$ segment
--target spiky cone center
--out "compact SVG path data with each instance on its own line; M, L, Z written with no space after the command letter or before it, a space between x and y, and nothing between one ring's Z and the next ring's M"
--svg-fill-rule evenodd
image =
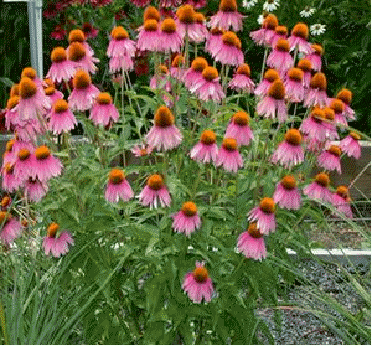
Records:
M264 79L271 83L278 79L279 79L279 75L277 71L273 69L268 69L264 74Z
M19 103L20 99L20 97L18 96L14 96L9 99L8 99L6 107L8 110L12 109Z
M10 93L10 97L16 96L20 96L20 93L19 84L14 84L11 88Z
M275 33L282 36L285 35L289 34L288 33L288 30L286 26L284 26L278 25L275 29Z
M56 47L52 50L51 57L51 61L55 63L58 63L63 62L67 60L67 54L64 48L62 47Z
M6 173L8 174L12 174L14 170L14 165L10 164L11 163L6 163L4 168Z
M27 77L23 77L20 82L19 84L20 86L20 95L21 99L27 99L32 97L36 94L37 90L37 87L35 83L31 79Z
M139 154L141 156L146 156L148 154L148 150L144 148L142 149L140 149Z
M345 88L344 88L337 94L336 98L342 100L345 104L349 105L351 103L352 97L352 92L349 90Z
M56 92L56 88L54 86L50 86L45 89L45 94L49 96L52 95Z
M343 113L344 109L344 105L342 101L339 99L333 99L330 104L330 108L334 110L335 113L338 114Z
M89 75L86 71L80 70L76 72L74 77L73 78L73 87L77 89L84 89L88 88L91 83L91 79Z
M301 144L302 138L300 131L296 129L290 129L286 132L285 137L285 141L290 144L293 145L297 146Z
M223 34L223 30L217 27L214 27L216 28L212 28L210 31L210 34L214 36L221 36Z
M180 6L176 12L176 14L179 20L182 24L193 24L194 22L194 10L192 6L190 5L182 5L184 6Z
M351 130L350 135L354 140L361 140L361 137L358 133L352 131Z
M11 203L11 198L8 196L4 196L1 201L1 207L5 208L9 206Z
M112 98L110 94L106 92L101 92L97 97L97 103L101 105L107 104L111 104L112 102Z
M158 65L157 68L156 67L158 73L163 76L166 76L168 73L169 72L167 66L163 65Z
M224 12L233 12L237 11L237 4L236 0L221 0L219 7L219 11L220 10Z
M109 172L108 181L115 185L121 184L124 180L125 179L125 175L123 171L119 169L113 169Z
M82 43L78 42L72 42L69 47L70 47L68 55L68 59L71 61L77 62L82 60L86 55L86 50Z
M315 182L319 185L324 187L328 187L330 183L330 179L328 174L323 172L324 173L320 173L315 176Z
M328 150L329 153L337 157L340 157L342 153L342 151L340 147L336 145L331 145Z
M320 123L326 118L325 112L324 109L323 109L316 107L311 111L310 115L314 120L315 122Z
M259 230L256 222L254 222L249 224L248 230L247 230L250 236L257 239L263 237L263 235Z
M47 86L42 86L45 88L53 86L55 87L55 85L51 79L50 78L46 78L45 77L44 82L46 85Z
M283 177L281 181L281 185L287 190L292 190L296 188L296 181L293 175L287 175Z
M233 115L233 123L240 126L244 126L248 125L249 121L249 117L248 113L244 112L238 112Z
M6 222L9 221L9 220L11 216L7 211L0 211L0 225L1 225Z
M201 143L205 144L206 145L211 145L216 143L216 134L211 130L205 130L201 135L200 139Z
M309 35L309 30L307 25L303 23L297 23L292 30L292 34L293 36L302 38L305 40L307 40Z
M248 64L245 63L241 65L237 68L237 74L241 74L246 76L249 77L250 77L250 68Z
M323 54L323 47L321 45L317 44L314 44L311 46L314 51L315 54L319 56L322 56Z
M158 23L156 20L152 19L149 19L145 21L144 26L144 30L148 32L153 32L157 31L157 27Z
M269 88L268 91L268 95L274 99L276 100L280 100L284 99L285 95L285 88L283 82L279 79L277 80L275 80Z
M277 51L284 52L289 52L290 48L290 46L288 40L284 39L279 39L277 42L276 47L275 47Z
M111 36L114 40L119 41L125 40L129 38L129 35L127 31L121 26L118 26L114 28L113 29L111 32Z
M71 45L72 42L79 42L81 43L85 41L85 36L83 31L79 29L75 29L70 31L68 37L68 41Z
M13 139L9 140L6 144L6 152L9 152L7 153L11 152L12 149L15 142L15 141L16 140Z
M160 175L156 174L150 176L147 181L147 185L153 190L157 191L161 189L163 186L163 179Z
M302 59L300 60L299 61L297 67L298 65L298 69L299 68L304 72L311 72L312 68L312 62L307 59Z
M288 72L288 76L290 80L296 82L300 82L302 81L304 76L304 72L299 68L291 68Z
M54 222L53 222L48 226L47 231L47 237L51 238L55 238L56 236L56 234L59 229L59 224Z
M222 143L222 147L226 150L229 151L233 151L237 150L238 147L236 139L232 138L225 138Z
M347 187L343 185L339 186L338 186L336 190L337 195L341 196L343 199L344 197L344 199L349 197L349 192Z
M201 72L206 68L208 67L208 63L205 58L199 57L197 57L192 61L191 66L192 70L196 72Z
M267 30L275 30L278 25L278 20L276 16L272 14L268 14L264 20L263 23L263 28L265 28Z
M174 124L175 121L174 116L170 110L170 109L164 106L160 106L157 110L154 117L154 121L155 125L162 128L166 128Z
M68 110L68 102L63 99L58 99L54 104L53 106L54 112L58 114L61 113L62 113Z
M159 20L160 22L160 14L158 10L153 6L149 6L145 9L144 14L144 22L148 20L154 20L158 22Z
M196 204L194 202L188 201L183 204L181 210L186 216L191 217L196 215L198 210Z
M184 64L185 60L185 58L181 55L176 55L172 62L172 67L180 67Z
M37 76L36 70L31 67L27 67L25 68L24 68L21 74L21 78L26 77L31 78L29 79L34 80Z
M177 26L176 28L176 24L174 20L170 18L167 18L166 20L165 18L161 25L161 31L170 34L176 32Z
M204 283L207 281L208 277L208 272L206 268L204 267L198 267L194 269L193 273L193 277L196 282L200 284Z
M202 75L204 79L210 82L217 78L218 76L218 72L216 68L207 66L202 72Z
M268 197L263 197L265 198L262 198L259 204L259 208L264 212L267 214L271 214L274 213L275 209L275 203L273 199Z
M310 88L314 89L318 89L322 91L325 91L327 86L326 78L324 73L318 72L311 78L310 83Z
M23 161L27 160L30 156L31 154L29 150L24 148L23 148L19 150L18 155L19 160Z
M204 15L202 13L198 12L194 12L194 22L198 24L202 24L204 23L206 19Z
M228 46L234 46L238 48L239 50L241 47L241 42L237 35L234 32L230 31L226 31L222 36L222 43Z
M323 109L325 114L325 119L329 120L330 121L334 121L335 117L335 111L331 108L327 107Z
M46 145L40 145L35 151L35 155L37 160L44 160L48 158L51 154L50 150L49 149Z

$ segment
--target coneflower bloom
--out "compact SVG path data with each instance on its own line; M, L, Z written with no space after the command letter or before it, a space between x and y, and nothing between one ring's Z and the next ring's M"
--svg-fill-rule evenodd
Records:
M18 151L17 158L14 165L14 174L17 179L23 184L23 182L25 182L28 177L33 175L33 167L32 163L33 163L32 151L26 148L23 148Z
M273 82L280 79L278 72L274 69L268 69L264 74L262 81L258 84L254 92L255 95L262 96L266 95Z
M262 27L261 29L256 31L250 32L249 36L250 36L255 43L259 45L264 45L270 47L272 46L272 44L275 34L275 30L278 25L278 20L276 16L272 14L268 14L270 15L267 15L263 22Z
M347 121L345 115L345 110L344 103L339 99L331 99L331 101L329 103L329 108L333 109L335 114L335 120L336 124L338 124L347 125Z
M344 215L348 218L352 218L353 215L350 204L351 197L350 199L348 188L345 186L338 186L336 192L332 194L332 203L339 213L343 214ZM335 212L336 216L339 216L336 214Z
M344 152L347 156L352 157L356 158L354 159L359 159L361 155L361 147L359 143L359 141L361 138L361 136L355 132L351 131L350 134L340 141L340 147L343 153Z
M162 22L160 27L159 42L158 41L160 51L165 52L180 52L183 41L179 31L177 30L177 26L174 20L169 17Z
M66 254L69 249L69 244L73 246L74 242L70 233L66 231L61 233L57 238L56 234L59 229L59 225L54 222L48 226L47 231L47 235L44 239L42 245L47 256L50 252L54 257L58 258L62 255Z
M305 90L303 84L303 78L304 74L302 70L298 68L291 68L288 72L284 84L287 96L290 102L297 103L302 102L304 98Z
M92 84L91 79L88 73L80 70L76 72L73 81L73 90L68 99L70 108L73 110L84 111L90 109L99 93L99 89Z
M191 159L203 163L209 163L211 162L216 163L218 151L218 148L216 142L216 137L215 133L211 130L205 130L201 135L200 140L191 150L190 155Z
M69 57L69 51L71 48L71 44L75 42L81 43L85 49L87 57L93 61L91 62L98 62L99 60L95 58L93 58L94 52L93 50L86 41L86 37L83 31L79 29L75 29L70 31L68 37L69 46L67 49L67 54Z
M125 202L126 202L133 198L134 194L128 182L125 178L124 172L119 169L114 169L110 171L108 178L108 182L107 187L105 193L105 199L109 202L118 203L120 198Z
M52 105L56 100L63 98L63 93L57 90L56 89L54 85L50 86L48 86L48 87L44 89L46 95L50 100ZM46 115L49 116L49 114Z
M141 157L146 156L151 154L153 150L153 147L148 145L142 144L141 146L137 145L134 146L131 151L136 157Z
M207 269L205 267L203 262L196 261L196 267L193 271L186 274L183 281L182 288L187 294L189 298L193 303L200 304L203 298L206 302L210 302L212 298L213 291L213 284L211 278L209 277Z
M310 87L305 96L304 102L304 106L307 107L311 107L315 105L319 105L320 107L324 107L326 104L327 98L326 89L327 85L326 78L324 74L325 73L318 72L311 78L309 87Z
M229 88L242 92L251 93L253 93L255 85L253 81L251 80L250 75L250 68L248 64L244 63L237 68L236 72L231 80L228 84Z
M62 171L62 164L58 158L54 157L51 153L49 149L46 145L42 145L35 149L34 157L32 155L31 168L31 172L30 176L34 179L38 178L39 180L43 181L47 181L53 177L59 176Z
M88 22L84 22L82 26L82 30L86 38L87 39L96 37L98 34L99 30L95 29L92 24ZM111 0L107 0L105 1L101 1L102 5L103 6L105 2L107 3L111 2Z
M315 107L311 112L309 117L303 120L302 124L300 126L300 130L303 134L307 135L309 139L316 140L320 142L325 142L327 135L327 128L324 123L325 117L325 112L322 108Z
M166 207L170 206L171 198L168 190L163 181L163 179L160 175L157 174L149 176L146 186L141 192L139 196L140 203L144 206L150 206L150 209L157 208L160 201L161 207Z
M102 125L106 127L110 124L118 122L120 116L118 111L113 102L112 98L110 94L106 92L100 93L97 97L95 102L90 112L89 119L91 119L93 123L97 126Z
M257 104L257 113L267 118L275 119L276 115L280 124L286 121L288 112L287 107L284 100L285 94L285 88L283 82L279 79L274 81L270 87L269 87L267 95Z
M164 106L160 106L157 110L154 117L154 125L146 136L145 141L150 145L155 148L159 151L162 149L166 150L170 150L176 147L181 143L182 139L182 135L179 129L174 125L175 121L174 116L168 108Z
M257 260L261 260L267 257L267 252L265 246L263 235L257 227L257 223L253 221L249 226L247 231L240 234L238 238L237 244L238 252L242 253L246 258L251 258Z
M186 4L187 3L191 5L196 9L198 9L206 6L207 2L207 0L186 0Z
M173 215L173 221L172 228L174 228L175 232L180 233L185 233L185 235L189 237L196 229L200 228L201 221L196 204L194 202L188 201L183 204L181 210Z
M202 72L202 78L198 79L190 89L191 92L196 94L200 99L206 101L211 100L215 102L220 102L225 96L225 95L219 82L218 72L216 68L212 67L206 67Z
M277 25L275 29L275 33L272 40L272 48L275 48L277 43L279 39L282 39L287 40L288 36L288 30L286 26Z
M349 119L354 120L355 118L355 114L354 110L351 109L350 106L352 98L352 95L351 91L345 88L344 88L337 94L336 98L341 100L344 104L345 108L345 114Z
M168 68L164 65L160 65L156 67L157 71L157 75L156 73L150 80L150 88L153 89L163 89L168 92L171 92L171 83L168 76L169 76L169 72Z
M272 158L272 162L276 164L280 164L289 169L292 167L301 163L304 161L304 151L301 145L302 137L300 133L297 129L290 129L285 133L284 141L280 143L277 149L274 153Z
M238 169L243 167L243 160L238 150L238 145L236 139L232 138L225 138L222 143L221 147L218 152L217 157L216 165L217 167L222 165L223 169L227 171L237 173Z
M19 85L20 84L16 83L14 84L13 84L10 90L10 96L9 96L10 98L16 96L20 96L20 90Z
M304 194L308 196L309 198L319 200L323 202L327 202L331 203L332 201L332 195L329 189L330 181L329 175L328 174L323 172L316 175L314 181L303 189Z
M12 202L12 198L9 196L5 195L1 200L1 201L0 205L2 210L6 210L11 206ZM1 225L3 223L1 222L0 222Z
M249 117L248 113L244 112L236 112L233 116L228 126L226 131L225 138L234 138L237 142L238 146L244 145L248 145L254 137L252 132L249 126Z
M35 179L29 178L25 183L24 189L25 197L26 197L28 201L34 202L38 202L45 196L48 191L48 187L47 183L39 180L40 179Z
M241 50L241 41L234 32L228 31L222 35L222 43L215 51L212 47L212 55L215 59L215 60L227 65L238 66L244 63L244 56Z
M14 139L10 139L10 140L6 142L5 151L3 155L3 159L2 168L4 167L6 163L11 163L11 164L15 163L17 157L18 151L16 151L16 145L15 147L16 140ZM31 148L33 148L32 145Z
M296 210L300 209L301 203L301 194L296 185L296 181L294 177L290 175L286 175L277 185L273 197L274 201L280 206L278 207L285 208L291 210Z
M139 7L144 7L148 5L150 5L148 4L152 1L150 0L130 0L133 4Z
M14 163L7 162L2 169L2 188L4 191L11 192L15 191L25 182L15 175L14 170Z
M222 45L222 39L223 31L221 28L215 27L217 28L212 28L209 32L209 33L206 39L205 50L211 54L212 54L212 51L218 50L220 45Z
M35 69L31 67L27 67L23 69L21 73L21 79L25 77L29 78L38 86L36 87L42 89L42 79L38 77Z
M199 12L194 12L194 20L195 30L197 35L196 36L193 40L195 43L199 43L204 41L208 36L208 30L207 30L205 22L206 20L203 14Z
M0 239L4 244L8 245L14 242L14 240L20 236L22 232L22 227L21 223L14 218L6 211L0 211L0 228L1 226L0 235Z
M341 173L341 164L340 157L342 152L340 147L336 145L331 145L328 149L324 151L318 156L317 161L318 165L325 169L329 171L336 170L340 175Z
M217 14L211 17L210 24L211 27L219 27L226 31L231 27L234 32L242 30L243 26L242 20L244 16L240 14L237 10L237 4L236 0L221 0Z
M273 199L268 197L265 197L260 200L259 206L253 208L248 214L248 221L250 222L257 221L257 227L262 234L266 235L270 233L275 231L276 225L275 216L274 211L275 213L275 203Z
M326 136L327 140L334 140L339 139L339 134L338 136L335 120L335 114L334 110L328 107L327 107L322 110L324 110L326 122L324 122L324 127L326 127Z
M161 50L159 44L160 37L160 33L158 29L158 23L159 22L154 19L147 19L144 23L143 27L140 31L138 36L137 47L140 51L148 51L157 52Z
M183 78L186 88L190 90L190 88L194 85L196 81L202 78L202 72L208 65L208 63L205 58L199 57L197 57L192 61L191 66L185 73Z
M307 41L309 36L309 29L307 25L303 23L297 23L292 30L291 35L288 39L291 49L291 50L295 50L295 48L297 48L299 52L306 54L310 54L312 50L311 48L311 44Z
M64 99L60 99L53 103L52 110L50 114L49 124L49 129L56 135L72 130L77 124L77 120L72 112L69 108L68 104Z
M299 68L303 71L304 75L303 80L303 85L305 88L309 88L311 79L312 75L311 77L312 64L309 60L305 59L300 59L297 65L298 69Z
M50 78L54 82L60 83L63 81L68 81L73 77L75 70L73 63L67 59L67 53L63 47L57 47L52 50L51 57L52 64L47 74L47 78Z
M19 96L11 96L7 101L5 116L5 123L7 130L9 130L13 129L15 125L19 125L22 123L19 117L18 109L17 105L19 104L20 98Z
M184 39L187 33L187 36L190 41L194 41L198 39L198 33L197 29L195 25L194 14L194 10L192 6L190 5L182 5L177 9L176 14L176 20L175 20L177 27L182 39Z
M185 58L181 55L176 55L173 60L171 66L170 73L171 77L181 81L183 78L186 71L186 70L184 67L185 62Z
M309 60L312 64L313 69L318 72L320 72L322 63L321 61L321 57L323 54L323 49L321 45L317 44L314 44L310 47L312 48L312 52L303 58Z
M76 70L81 69L86 71L90 73L95 73L97 69L97 68L94 64L92 57L87 54L87 51L83 44L79 42L72 42L68 48L68 59L73 65L75 69Z
M289 40L279 39L273 51L269 55L267 61L267 65L278 70L282 78L283 78L286 72L292 67L293 67L294 63L293 59L289 52Z

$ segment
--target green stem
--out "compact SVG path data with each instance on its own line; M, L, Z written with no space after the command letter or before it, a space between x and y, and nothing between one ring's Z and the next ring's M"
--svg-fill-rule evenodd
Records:
M2 304L0 300L0 323L2 331L4 338L4 344L9 344L9 342L6 329L6 325L5 312Z
M266 47L265 46L264 57L262 65L260 78L260 82L262 82L263 77L264 73L264 71L266 63L268 53L268 49L270 48Z

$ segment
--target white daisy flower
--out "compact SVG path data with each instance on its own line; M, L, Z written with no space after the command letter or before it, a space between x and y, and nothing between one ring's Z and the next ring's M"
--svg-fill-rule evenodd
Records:
M308 6L306 6L305 9L300 12L300 16L305 17L309 17L315 13L315 9Z
M311 34L315 36L323 34L326 30L326 26L321 24L315 24L310 26L310 30Z
M279 0L266 0L263 6L263 9L269 12L273 11L277 9L279 5Z
M256 5L258 0L243 0L242 6L246 8L246 9L250 9L252 7Z
M258 19L257 20L259 25L262 25L264 20L264 16L263 15L259 15Z

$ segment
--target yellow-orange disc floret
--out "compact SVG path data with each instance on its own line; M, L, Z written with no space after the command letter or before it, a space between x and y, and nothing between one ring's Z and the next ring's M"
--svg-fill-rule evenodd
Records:
M31 78L29 79L34 80L37 76L36 70L34 68L30 67L25 67L27 68L24 68L21 74L21 78L26 77Z
M209 81L209 82L214 80L214 79L218 78L218 72L216 68L208 66L209 67L204 68L203 72L202 70L202 75L205 80Z
M20 95L21 99L27 99L33 97L37 92L37 87L35 83L31 79L27 77L23 77L20 82L19 84L20 88Z
M54 94L56 91L56 90L55 86L50 86L45 89L45 94L49 96Z
M291 175L287 175L283 177L281 181L281 185L287 190L291 190L295 189L296 185L296 181L294 177Z
M118 27L114 27L114 28L111 32L111 36L114 40L119 41L124 40L129 38L129 35L127 31L121 26L116 26Z
M44 82L45 85L43 85L43 88L48 88L46 87L54 86L55 88L55 85L51 79L49 78L45 78L43 82Z
M8 153L12 151L13 146L15 143L15 139L13 139L9 140L6 144L6 152L8 152Z
M162 106L157 109L157 110L154 117L154 122L156 126L163 128L165 128L174 124L175 121L174 116L170 110L170 109L164 106Z
M222 41L225 45L230 46L234 46L238 48L239 50L241 47L241 42L237 35L233 32L231 31L227 31L223 33L222 37Z
M321 91L325 91L327 86L326 78L324 73L318 72L311 78L310 83L310 88L314 89L318 89Z
M329 120L330 121L334 121L335 117L335 111L331 108L327 107L323 109L325 114L325 119Z
M328 187L330 183L330 179L328 174L323 172L318 174L315 177L315 182L320 185L324 187Z
M333 155L338 157L342 155L341 154L342 152L340 147L336 145L331 145L328 150L329 153Z
M20 96L20 92L19 85L17 82L17 84L13 84L10 91L10 97L16 96Z
M147 181L147 185L153 190L160 190L163 186L163 179L160 175L156 174L150 176Z
M264 79L271 83L278 79L279 79L279 75L277 71L273 69L268 69L264 74Z
M236 139L232 138L225 138L222 143L222 147L226 150L229 151L233 151L237 150L238 147Z
M216 135L213 131L208 129L209 130L204 130L202 134L201 135L200 140L203 144L207 145L211 145L215 143L216 143Z
M103 104L110 104L112 103L112 99L111 95L107 92L101 92L97 97L97 103L102 105Z
M67 60L67 54L64 48L62 47L56 47L52 50L51 55L51 61L57 63L62 62Z
M334 110L334 111L336 114L340 114L344 112L344 106L343 102L339 99L333 99L331 102L329 107Z
M361 140L361 137L358 133L352 131L351 130L350 135L354 140Z
M159 20L160 22L160 14L158 10L153 6L149 6L145 9L143 17L144 21L144 22L148 20L154 20L158 22Z
M288 72L288 78L293 81L300 82L303 80L304 72L299 68L291 68Z
M306 59L301 59L298 63L298 68L299 68L304 72L311 72L312 68L312 64L311 61L310 61Z
M307 40L309 35L309 30L307 25L303 23L297 23L292 30L292 35L298 37L302 38L305 40Z
M285 52L289 52L290 48L289 41L285 39L279 39L276 44L276 50L278 51Z
M58 99L54 104L53 107L54 112L57 113L62 113L68 110L68 102L66 100L62 99Z
M317 122L321 122L326 118L324 109L318 108L320 107L317 107L313 108L310 114L311 117Z
M349 192L347 186L341 185L342 186L338 186L336 190L336 193L340 196L344 198L348 198L349 196Z
M188 201L183 204L181 210L186 216L191 217L196 215L198 210L196 204L194 202Z
M86 50L82 43L78 42L72 42L69 47L70 47L68 54L68 59L71 61L77 62L82 60L86 55Z
M9 206L11 203L11 198L8 196L4 196L1 201L1 207L5 208Z
M115 185L121 184L124 181L125 177L124 173L122 170L118 169L113 169L109 172L108 181Z
M4 223L8 221L9 221L10 217L10 214L8 212L4 211L0 211L0 226Z
M244 63L237 68L237 72L238 74L242 74L248 77L250 77L250 71L251 73L249 65L245 63Z
M265 197L263 198L262 198L259 204L260 209L264 212L267 213L274 213L275 209L275 203L273 199L269 197Z
M244 126L248 125L249 121L249 114L245 112L241 111L234 114L232 119L234 124L242 126Z
M8 110L12 109L19 103L20 99L20 97L18 96L14 96L12 97L7 100L7 104L6 107Z
M285 141L290 144L292 145L296 145L296 146L301 144L302 138L300 131L296 129L290 129L286 132L285 137Z
M85 36L83 31L79 29L75 29L70 31L68 37L68 41L71 45L72 42L79 42L81 43L85 41Z
M49 149L46 145L40 145L35 151L35 153L36 159L41 160L47 159L51 154L51 153Z
M157 31L158 22L157 21L152 19L149 19L145 21L144 26L144 30L148 32L153 32Z
M51 238L54 238L55 237L57 232L59 229L59 224L55 222L53 222L48 226L47 231L47 236Z
M264 20L263 23L263 28L264 28L268 30L275 30L275 29L278 25L278 20L276 16L272 14L268 14Z
M255 238L259 238L263 237L263 235L259 230L256 222L254 222L249 224L248 230L247 230L251 237Z
M30 156L31 154L29 150L24 148L23 148L19 150L18 154L18 158L22 161L27 160Z
M237 11L237 4L236 0L221 0L219 7L219 11L220 10L224 12L233 12Z
M196 57L192 62L191 65L192 70L196 72L202 72L208 65L208 63L205 58L200 57Z
M79 89L84 89L88 87L91 83L91 79L89 75L86 71L80 70L78 70L73 78L73 87Z
M208 272L206 268L204 267L196 267L193 272L193 276L194 280L198 283L204 283L207 281L208 277Z
M352 97L352 92L349 90L345 88L344 88L337 94L336 98L342 100L345 104L349 105L351 103Z
M181 24L193 24L194 22L194 10L192 6L190 5L182 5L184 6L180 6L176 12L176 16L177 16Z
M280 100L284 99L285 95L285 88L283 83L280 79L276 79L269 88L268 91L268 95L274 99L276 100Z
M205 16L202 13L198 12L194 12L194 22L198 24L203 24L206 20Z
M314 51L315 54L319 56L323 55L323 49L321 45L317 44L314 44L311 46Z
M176 28L176 24L174 20L170 18L166 18L168 19L164 19L164 20L161 24L161 28L160 28L162 32L169 33L169 34L172 33L176 32L177 26Z
M13 165L8 162L7 164L6 162L4 169L7 174L12 174L14 170L14 165Z
M172 67L180 67L184 64L185 60L185 58L181 55L176 55L173 60L172 63Z
M278 25L275 29L276 34L280 35L284 36L282 35L286 35L288 34L288 30L286 26Z

